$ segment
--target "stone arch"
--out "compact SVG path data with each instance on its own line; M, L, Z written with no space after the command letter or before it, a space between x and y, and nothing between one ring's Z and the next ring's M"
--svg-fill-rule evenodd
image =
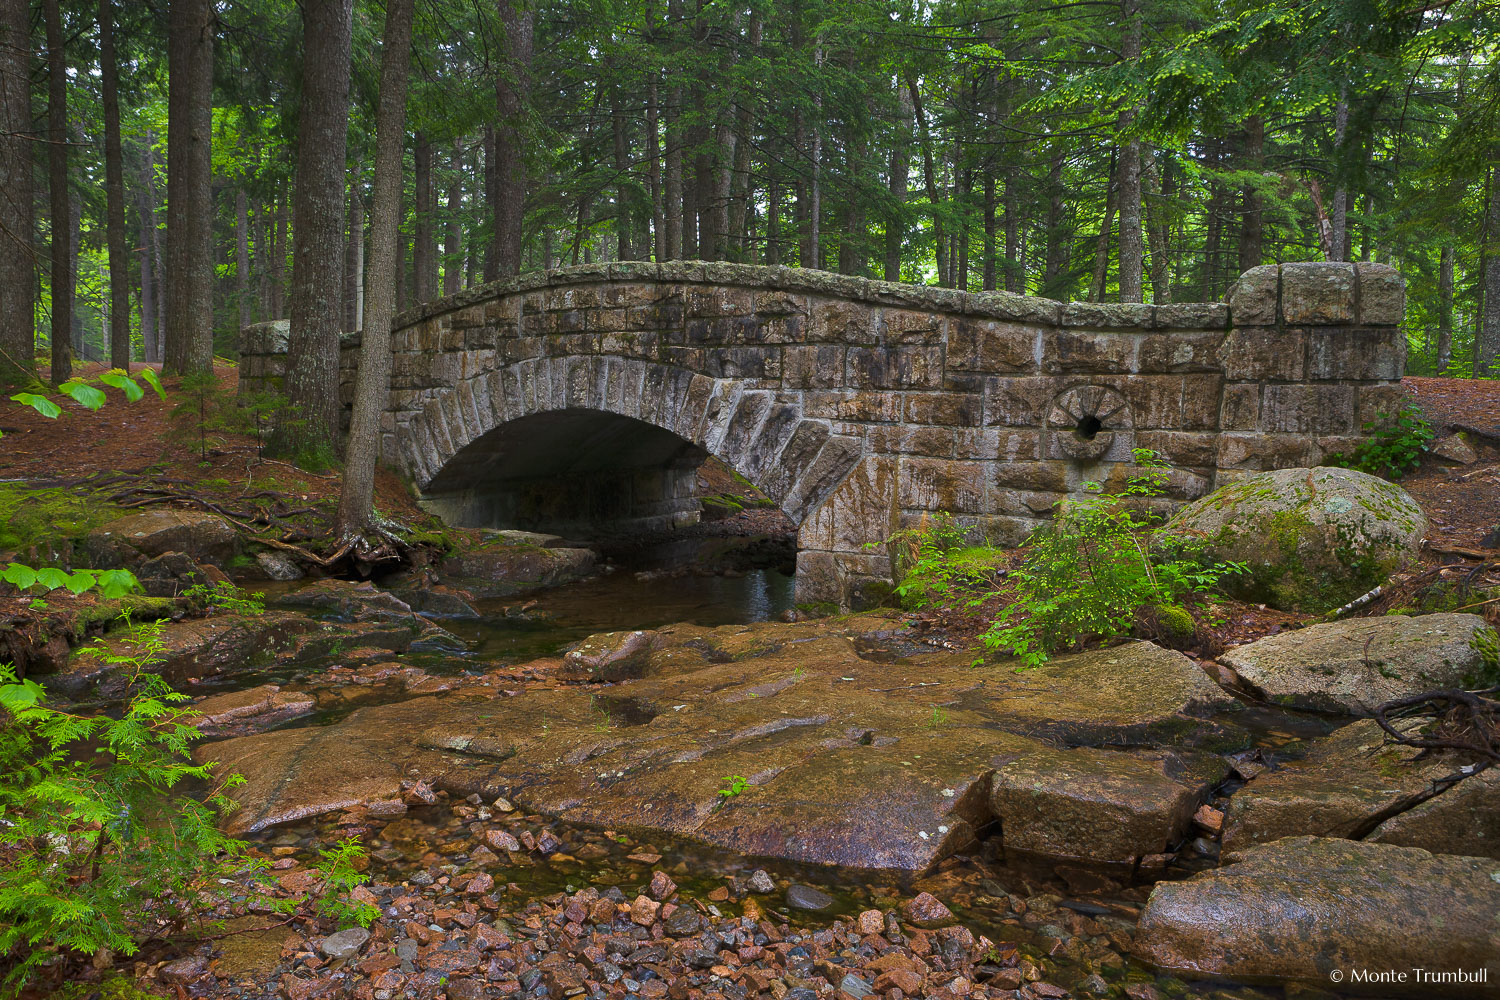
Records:
M666 526L690 487L699 459L712 454L773 500L799 530L798 600L842 600L853 578L889 576L883 557L864 551L865 542L881 542L891 521L892 497L870 492L862 439L838 432L830 420L806 417L802 394L780 392L747 378L714 377L648 359L593 355L561 355L523 360L481 372L434 391L400 436L401 458L428 502L447 519L472 522L500 511L484 506L485 477L520 450L534 457L547 443L523 442L527 429L558 433L570 421L574 441L584 429L614 436L616 429L635 429L618 470L661 468L665 474L661 489L637 513L643 525ZM836 492L849 496L853 520L825 509ZM586 459L575 471L599 473L595 459ZM872 505L886 509L872 519L865 509Z

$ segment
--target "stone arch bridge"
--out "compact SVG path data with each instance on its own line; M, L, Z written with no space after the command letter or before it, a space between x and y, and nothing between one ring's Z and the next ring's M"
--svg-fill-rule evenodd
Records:
M972 293L880 282L800 269L700 262L622 262L530 274L429 303L396 317L392 389L382 424L382 458L411 477L433 509L455 523L473 526L632 530L693 520L695 470L706 454L715 455L773 499L798 527L797 599L859 606L885 592L893 571L882 543L895 529L933 511L946 511L1000 543L1017 543L1070 490L1127 475L1134 448L1152 448L1174 465L1168 498L1185 501L1244 471L1316 464L1327 452L1352 447L1364 423L1399 406L1405 354L1402 278L1388 265L1325 263L1267 265L1242 274L1223 303L1158 305L1065 303L998 292ZM242 339L242 381L275 378L284 366L285 323L249 327ZM344 351L345 401L350 399L355 350Z

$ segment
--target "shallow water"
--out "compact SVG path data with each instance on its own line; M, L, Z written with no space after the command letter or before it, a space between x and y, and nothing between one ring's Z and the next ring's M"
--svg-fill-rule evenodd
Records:
M460 802L417 808L388 826L376 821L366 836L375 878L384 883L430 882L469 866L486 826L504 825L515 834L548 832L560 845L548 854L525 852L490 870L505 893L505 909L524 907L526 901L593 885L636 894L658 868L672 875L686 895L708 901L711 890L742 885L751 872L762 867L777 880L777 892L763 896L739 896L713 904L726 915L740 914L748 898L765 913L813 926L869 908L893 909L917 891L928 890L942 899L967 926L1049 967L1051 980L1072 984L1097 970L1111 983L1151 981L1170 996L1185 991L1182 981L1158 976L1123 953L1111 938L1128 931L1155 878L1181 878L1215 864L1216 849L1198 850L1187 844L1177 863L1148 877L1125 868L1093 867L1001 852L996 840L975 844L968 854L950 858L925 876L825 868L747 857L660 834L601 830ZM465 643L468 652L404 654L399 660L437 674L454 674L551 656L596 632L651 628L682 621L709 627L775 619L793 605L793 578L773 570L753 570L741 576L642 576L622 571L532 595L477 602L480 619L437 619ZM1254 746L1282 757L1299 755L1304 742L1331 729L1325 721L1269 708L1247 708L1214 719L1246 735ZM293 846L309 857L348 831L329 819L273 829L255 838L262 843ZM349 705L292 721L292 726L328 724L357 705L411 698L402 689L375 687L361 691ZM784 889L791 881L814 886L834 896L834 905L818 914L787 910ZM1281 995L1278 989L1202 982L1191 990L1244 999ZM239 680L254 683L275 679L317 683L323 665L315 662L276 678L266 674Z

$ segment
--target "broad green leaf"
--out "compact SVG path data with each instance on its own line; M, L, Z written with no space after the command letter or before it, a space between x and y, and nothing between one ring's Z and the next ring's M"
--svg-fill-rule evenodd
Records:
M96 574L89 570L78 570L67 577L63 585L75 595L80 594L94 587L96 583Z
M101 595L107 599L117 599L123 597L139 588L139 582L131 571L122 569L99 571L97 575L97 586Z
M16 563L10 563L0 575L0 579L22 590L27 589L35 584L37 580L37 572L30 567Z
M0 705L13 713L39 705L45 698L44 689L31 680L23 680L14 683L0 684Z
M36 571L36 583L50 590L68 586L70 577L66 571L55 568L44 568Z
M155 391L159 398L166 399L165 391L155 370L150 368L143 368L140 372L141 378Z
M59 386L58 390L90 410L98 410L106 403L107 398L101 390L80 381L71 380Z
M34 393L22 392L11 396L11 400L32 408L43 416L49 418L57 418L61 412L60 407L46 396Z
M100 375L100 381L107 385L122 390L129 402L136 402L143 397L144 391L139 384L122 371L118 369L113 369Z

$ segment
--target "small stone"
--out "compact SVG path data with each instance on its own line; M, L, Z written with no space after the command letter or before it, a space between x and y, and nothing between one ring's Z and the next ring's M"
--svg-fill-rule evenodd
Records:
M654 872L648 889L651 898L658 901L664 900L676 890L677 886L673 879L664 872L658 870Z
M884 928L884 914L878 910L872 909L861 912L857 919L857 931L861 936L878 935Z
M486 873L482 873L473 877L465 888L465 892L471 895L479 895L490 892L494 886L494 882L493 877Z
M908 996L915 996L919 993L923 981L921 976L911 969L903 969L897 968L881 973L874 982L873 989L883 994L892 989L898 989ZM1019 986L1019 973L1016 978Z
M865 997L874 995L870 984L853 973L845 974L839 985L839 989L850 996L860 1000Z
M955 918L948 907L925 890L904 904L902 911L907 920L920 927L936 927L950 922Z
M320 947L323 953L334 960L348 958L358 953L370 937L370 932L362 927L354 927L330 935L324 939Z
M786 890L786 901L791 908L812 911L820 911L831 907L835 901L830 895L809 886L794 883Z
M497 797L492 803L494 808L502 812L508 813L514 811L515 807L509 800L504 797Z
M501 828L488 828L484 835L486 844L491 848L497 850L504 850L518 853L521 849L521 845L513 835Z
M664 921L665 932L674 937L687 937L697 934L701 928L702 922L698 914L689 906L677 906Z
M633 902L631 908L631 921L641 926L650 926L656 919L661 905L644 895L639 895Z
M159 974L164 981L171 984L189 985L208 974L207 961L203 956L192 955L172 961L162 967Z
M413 961L419 956L420 946L414 938L406 937L398 941L395 947L395 954L398 959L405 961Z
M756 869L747 880L746 886L752 892L759 894L769 894L775 891L775 882L764 869Z
M1472 464L1478 460L1478 455L1463 433L1459 432L1439 439L1432 444L1430 448L1431 453L1440 458L1452 462L1465 465Z
M1221 830L1224 818L1224 812L1204 803L1197 809L1193 817L1194 822L1210 832L1217 833Z

